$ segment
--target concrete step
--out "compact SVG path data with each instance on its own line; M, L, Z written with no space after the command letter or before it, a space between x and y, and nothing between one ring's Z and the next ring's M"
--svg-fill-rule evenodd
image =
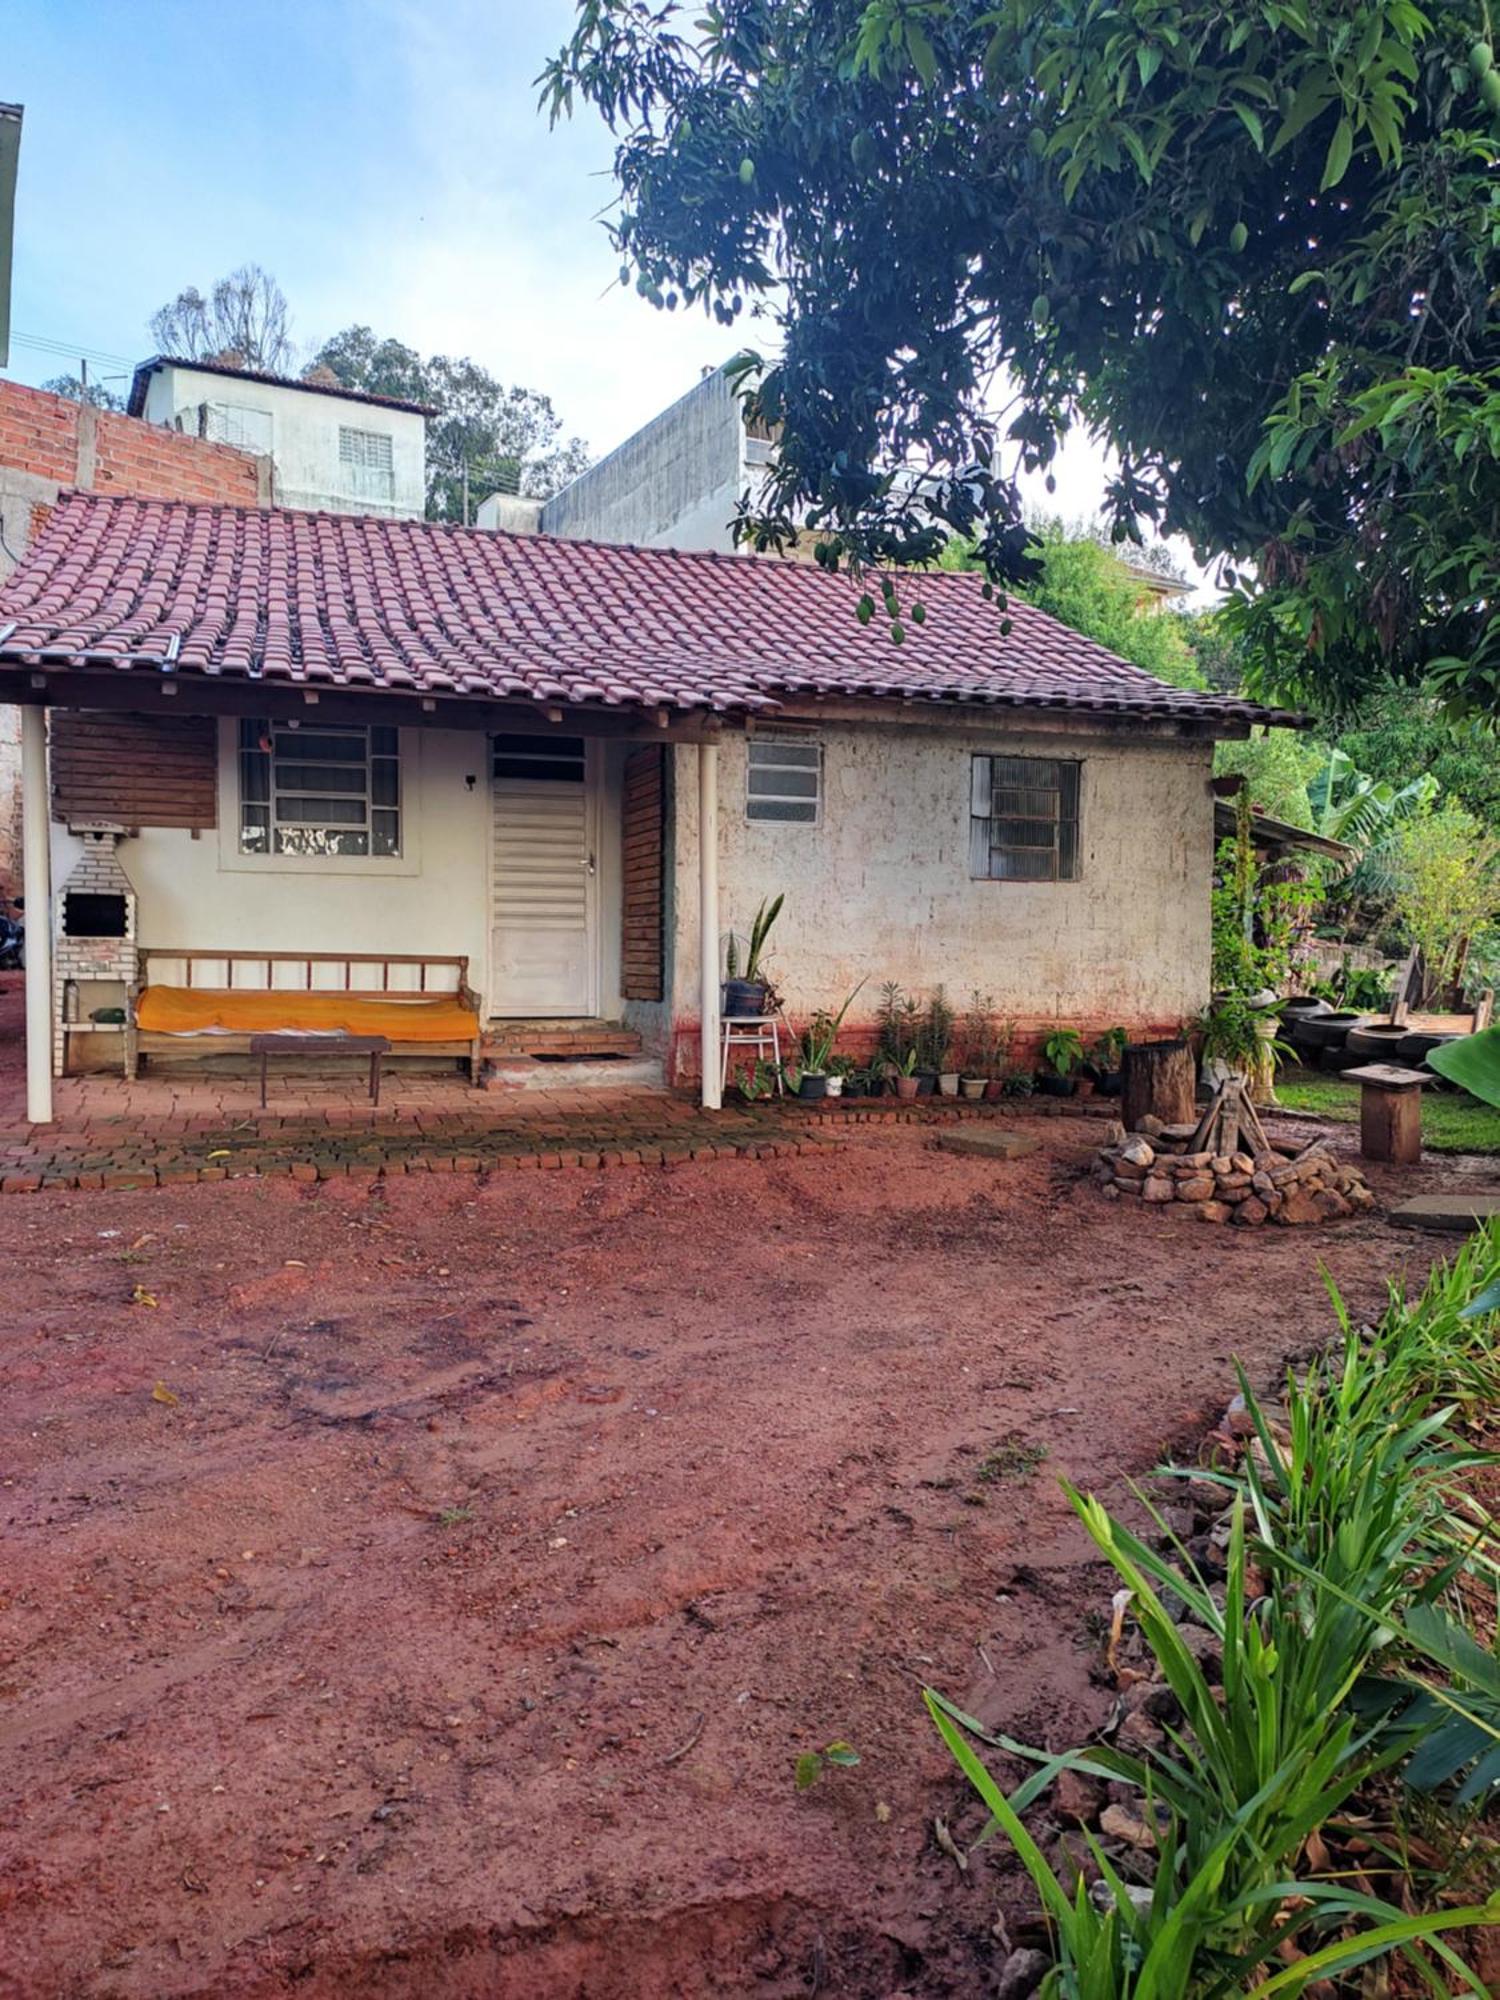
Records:
M482 1047L487 1060L498 1061L518 1057L549 1057L573 1059L596 1057L637 1057L641 1052L641 1035L620 1023L600 1020L547 1020L533 1021L501 1021L491 1023L484 1032Z
M487 1091L541 1090L572 1091L592 1089L664 1088L663 1066L659 1059L630 1056L572 1059L540 1059L524 1056L503 1056L492 1059L485 1069L483 1086Z

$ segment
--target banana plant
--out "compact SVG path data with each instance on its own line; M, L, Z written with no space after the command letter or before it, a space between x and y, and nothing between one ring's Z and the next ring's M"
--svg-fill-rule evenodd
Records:
M1399 787L1360 771L1345 751L1334 748L1325 767L1308 784L1308 796L1314 812L1316 832L1364 851L1376 845L1395 826L1431 805L1442 787L1434 775L1427 772Z

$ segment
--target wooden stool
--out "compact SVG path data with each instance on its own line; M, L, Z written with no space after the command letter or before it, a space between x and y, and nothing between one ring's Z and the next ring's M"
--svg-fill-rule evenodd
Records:
M1432 1080L1429 1072L1400 1066L1376 1063L1344 1071L1344 1080L1361 1085L1361 1154L1369 1159L1413 1166L1421 1161L1422 1141L1420 1087Z

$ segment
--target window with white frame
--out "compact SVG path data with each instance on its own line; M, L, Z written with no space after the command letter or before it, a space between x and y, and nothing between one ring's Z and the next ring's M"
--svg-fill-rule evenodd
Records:
M1076 880L1079 873L1079 832L1080 762L1063 759L976 755L972 758L970 873L975 878L1027 882Z
M401 800L399 738L396 728L300 727L247 718L239 724L240 850L245 854L314 857L395 857L401 854Z
M388 503L394 496L394 473L392 440L389 434L339 426L339 458L343 490L353 498Z
M820 819L822 763L822 745L812 733L775 730L755 734L748 739L746 814L750 821L816 824Z

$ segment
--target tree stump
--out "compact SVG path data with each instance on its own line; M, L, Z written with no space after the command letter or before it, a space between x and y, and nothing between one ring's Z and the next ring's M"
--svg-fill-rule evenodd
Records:
M1126 1132L1138 1130L1143 1118L1150 1114L1168 1125L1191 1124L1196 1116L1196 1074L1192 1053L1186 1040L1128 1045L1124 1051L1122 1117Z

